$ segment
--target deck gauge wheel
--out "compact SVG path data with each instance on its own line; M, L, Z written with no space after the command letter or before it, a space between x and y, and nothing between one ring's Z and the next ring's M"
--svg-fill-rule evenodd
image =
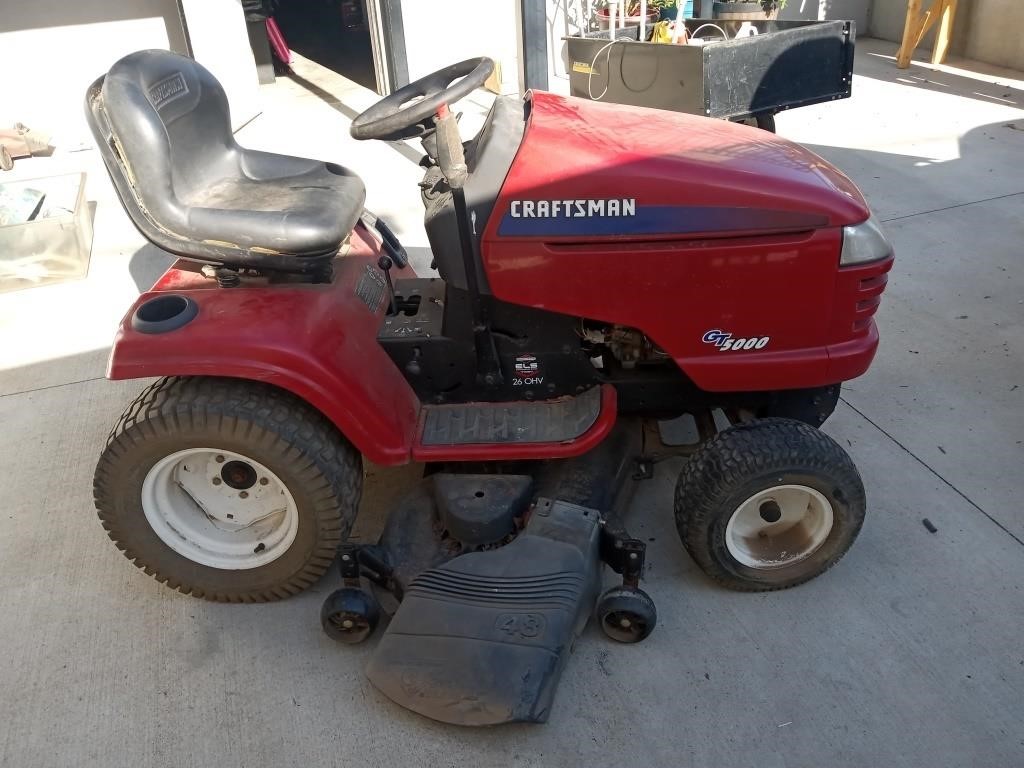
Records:
M611 588L602 595L598 603L597 612L601 628L610 639L623 643L637 643L648 637L656 626L657 614L654 602L642 589L622 586Z
M321 609L321 623L325 633L335 641L348 644L356 644L364 641L371 635L379 622L380 610L376 599L366 591L351 586L334 591L325 601Z

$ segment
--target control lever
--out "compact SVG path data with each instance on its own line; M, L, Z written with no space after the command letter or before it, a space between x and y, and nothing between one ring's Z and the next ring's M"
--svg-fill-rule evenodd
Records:
M378 261L378 266L384 273L388 295L388 315L396 315L398 310L395 291L390 273L393 263L392 259L386 255L382 255Z
M457 121L447 105L443 103L435 117L438 157L438 164L450 187L458 232L466 285L470 298L475 350L477 359L477 381L489 388L499 388L504 381L493 336L491 332L489 310L482 298L472 234L464 188L469 174Z
M453 190L461 190L464 185L468 175L463 146L457 120L447 105L442 105L438 111L435 120L437 129L435 133L438 165Z

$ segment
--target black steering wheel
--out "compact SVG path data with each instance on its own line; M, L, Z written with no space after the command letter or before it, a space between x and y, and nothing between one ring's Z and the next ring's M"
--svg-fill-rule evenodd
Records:
M452 104L483 85L494 70L494 64L490 58L474 58L446 67L405 86L384 98L357 116L351 124L350 133L353 138L360 140L374 139L393 140L423 136L432 129L426 122L445 104ZM451 85L460 78L459 83Z

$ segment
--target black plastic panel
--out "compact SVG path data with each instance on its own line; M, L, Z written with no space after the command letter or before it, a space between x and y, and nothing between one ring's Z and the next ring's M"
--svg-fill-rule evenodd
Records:
M454 405L428 406L424 408L425 416L421 444L425 446L509 443L547 443L574 440L591 428L601 413L601 387L594 387L575 397L567 397L552 401L496 403L474 403Z
M519 721L546 722L558 681L575 637L582 631L593 609L600 584L599 543L599 516L596 511L561 502L539 501L524 533L508 545L495 550L464 555L423 573L412 583L368 665L367 675L376 688L400 705L441 722L464 725L487 725Z
M772 113L794 107L851 96L854 46L853 22L834 21L813 23L704 47L707 95L706 106L712 117L731 118L766 112Z
M468 549L500 543L516 531L515 519L524 515L531 498L533 479L527 475L483 474L460 474L440 473L432 476L440 525L448 537L459 542Z

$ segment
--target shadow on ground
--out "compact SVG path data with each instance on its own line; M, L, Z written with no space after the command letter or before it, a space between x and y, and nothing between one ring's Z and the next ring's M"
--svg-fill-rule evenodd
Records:
M898 69L895 64L895 56L872 51L866 51L857 55L890 61L892 66L884 68L874 67L858 67L857 75L868 78L946 94L998 104L1009 107L1024 108L1024 91L1009 85L998 83L998 77L979 69L979 76L993 79L997 82L972 78L914 63L908 69ZM953 67L964 68L971 66L972 61L949 62Z

